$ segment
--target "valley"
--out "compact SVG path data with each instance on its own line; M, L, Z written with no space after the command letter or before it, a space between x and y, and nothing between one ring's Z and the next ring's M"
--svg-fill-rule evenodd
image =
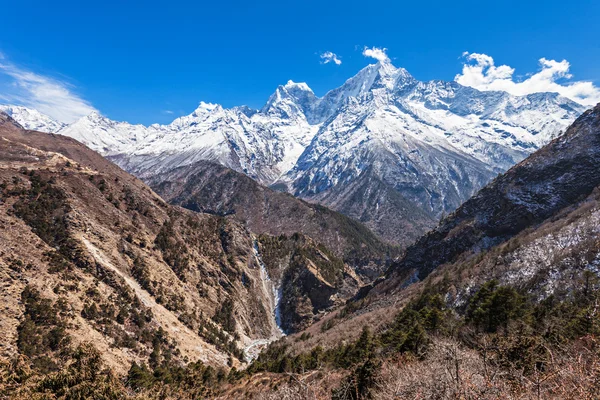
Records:
M0 107L0 271L3 307L0 328L0 398L193 399L197 398L314 399L597 398L600 367L598 308L600 236L600 105L589 109L551 92L517 97L504 92L483 92L451 82L420 82L387 60L366 67L340 87L318 98L306 84L289 83L278 88L260 111L202 103L196 111L167 125L142 126L112 121L95 112L71 124L59 124L33 110L14 106Z

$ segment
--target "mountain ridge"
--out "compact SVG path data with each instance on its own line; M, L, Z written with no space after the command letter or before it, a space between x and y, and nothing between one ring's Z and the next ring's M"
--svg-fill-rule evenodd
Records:
M177 366L200 360L214 367L238 365L248 362L268 343L286 332L291 333L308 326L322 314L352 296L368 275L377 276L389 265L391 247L383 243L363 226L347 217L315 205L311 206L287 194L272 192L291 200L291 209L302 207L314 214L310 236L300 233L300 215L281 232L252 232L244 221L229 215L193 211L169 204L140 180L70 137L25 130L6 114L0 113L0 226L0 270L7 308L2 311L0 332L8 338L0 350L0 358L22 352L40 364L49 357L56 366L56 354L41 345L39 352L25 348L19 337L24 319L22 296L31 296L45 303L66 304L64 334L78 343L86 342L86 335L97 341L106 361L122 374L128 362L149 362L152 351L153 335L158 335L162 344L154 346ZM46 328L28 327L28 341L45 340ZM235 172L249 184L259 185L247 176ZM279 319L279 309L291 311Z
M250 230L258 235L267 234L273 236L290 235L301 233L324 245L339 258L352 265L357 272L373 279L383 272L382 266L397 255L400 249L382 242L365 227L348 217L319 205L305 202L286 193L278 192L261 185L245 175L209 161L199 161L194 164L178 168L163 175L158 174L148 180L148 185L170 203L199 212L207 212L219 215L230 215L243 221ZM414 234L407 233L408 238L401 243L406 245L415 238L415 234L424 228L420 226L409 230Z

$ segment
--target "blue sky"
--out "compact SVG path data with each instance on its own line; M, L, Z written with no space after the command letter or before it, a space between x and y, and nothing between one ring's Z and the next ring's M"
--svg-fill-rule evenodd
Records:
M26 96L33 96L50 109L65 101L83 113L89 105L110 118L137 123L169 122L176 116L191 112L200 101L220 103L227 107L244 104L259 108L277 86L290 80L304 81L319 95L339 85L373 60L363 56L364 47L385 48L394 65L405 67L419 80L439 79L454 80L467 60L460 55L466 52L492 56L496 66L507 65L514 69L510 79L517 82L540 70L539 59L568 61L572 78L559 81L590 81L595 89L600 83L600 1L508 1L498 2L464 1L460 2L440 1L253 1L170 2L104 1L100 2L36 1L3 1L0 32L0 102L36 103ZM320 54L334 52L342 63L323 63ZM482 58L471 58L470 63L480 63Z

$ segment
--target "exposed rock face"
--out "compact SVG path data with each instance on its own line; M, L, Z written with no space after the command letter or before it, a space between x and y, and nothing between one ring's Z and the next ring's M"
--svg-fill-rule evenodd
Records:
M284 235L277 237L263 236L259 239L261 255L281 294L280 312L282 329L287 332L295 332L309 325L315 315L335 305L339 305L344 297L344 289L356 290L360 282L351 271L347 271L342 260L334 256L323 246L316 243L311 239L299 234L295 234L289 237Z

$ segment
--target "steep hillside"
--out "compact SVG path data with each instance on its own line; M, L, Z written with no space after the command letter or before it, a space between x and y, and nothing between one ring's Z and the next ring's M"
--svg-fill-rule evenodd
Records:
M277 330L271 324L263 291L256 290L261 280L253 252L251 235L238 224L217 217L197 214L169 206L141 182L72 139L18 129L4 118L1 127L2 225L2 260L7 308L4 312L3 335L8 338L4 355L19 353L53 366L46 347L28 350L25 343L32 340L47 341L43 327L50 323L44 319L27 326L28 296L37 304L52 305L64 321L63 336L75 344L93 339L111 367L122 373L127 370L131 361L161 360L179 362L201 360L215 366L226 364L229 356L243 360L242 344L270 336ZM219 319L222 303L233 302L227 323ZM255 285L241 284L242 274Z
M386 264L386 258L392 257L397 250L381 241L363 225L341 214L318 205L307 203L288 194L275 191L261 185L244 175L220 165L205 161L201 161L188 166L179 168L164 174L158 174L148 179L148 184L168 202L193 210L221 215L232 215L246 223L249 229L256 234L283 235L291 235L298 232L310 237L324 245L355 268L360 274L375 276L382 272L381 267ZM426 218L417 226L408 221L397 218L409 229L396 241L406 245L416 238L416 233L425 229Z
M499 177L460 207L437 227L408 249L403 259L392 267L392 271L402 271L416 269L421 279L440 265L455 261L461 254L485 250L509 239L526 228L533 227L564 209L587 197L600 183L598 164L600 160L600 106L586 112L573 123L563 135Z
M404 247L412 243L435 224L436 218L405 197L402 193L380 179L372 168L368 168L355 179L346 184L340 185L311 197L310 201L325 205L330 208L338 211L363 223L381 238Z
M290 331L306 326L322 311L342 302L358 288L359 277L325 247L300 236L273 238L267 235L257 237L236 219L192 211L169 205L143 183L71 138L24 130L8 116L0 113L0 227L0 267L3 307L0 320L0 332L4 338L0 350L1 377L0 392L15 382L5 374L8 360L13 360L28 372L20 378L71 371L81 357L97 357L119 377L139 367L152 372L157 379L168 381L183 367L208 369L206 380L216 373L215 367L240 366L272 340L281 336L280 303L296 312L286 317L285 328ZM323 282L328 291L315 296L311 278ZM261 256L262 248L282 257Z

